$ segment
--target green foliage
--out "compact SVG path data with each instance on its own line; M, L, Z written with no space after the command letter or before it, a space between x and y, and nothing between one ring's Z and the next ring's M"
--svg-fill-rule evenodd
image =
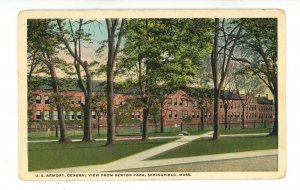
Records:
M138 87L142 102L147 96L147 102L143 103L145 108L154 106L156 101L163 102L166 96L184 86L191 85L197 71L199 64L201 65L200 59L204 58L210 50L210 43L211 21L208 19L126 19L124 34L125 40L123 54L121 61L117 66L118 75L128 77L127 83Z
M267 86L273 94L277 94L277 82L278 68L277 64L278 56L278 39L277 19L271 18L259 18L255 19L243 19L244 23L244 29L242 37L239 45L242 58L235 59L238 61L245 64L245 69L253 74L258 76Z

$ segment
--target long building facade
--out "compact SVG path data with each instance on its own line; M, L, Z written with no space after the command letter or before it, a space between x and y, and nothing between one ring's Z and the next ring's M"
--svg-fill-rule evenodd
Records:
M162 121L165 127L179 126L182 122L194 125L200 125L201 118L205 125L213 124L213 100L204 110L199 106L199 102L191 97L184 90L180 90L168 95L167 95L158 113L163 116L163 120L156 121L156 125ZM49 126L53 126L58 119L56 108L53 104L53 98L52 91L48 89L41 90L34 90L31 94L31 99L28 103L28 112L29 128L41 128ZM252 95L248 98L248 102L244 109L244 117L245 123L270 123L274 121L274 114L273 101L266 96L263 97ZM84 114L81 105L84 101L84 97L83 93L77 90L64 92L64 96L68 97L67 101L68 109L65 109L64 113L67 126L72 127L82 127ZM224 100L230 101L227 113L227 121L231 124L241 124L243 115L243 108L241 99L244 100L245 96L238 97L236 96L230 96L230 98L219 98L219 123L223 124L225 120ZM143 116L142 109L137 109L133 110L127 110L126 114L129 115L129 119L123 126L137 125L142 122ZM92 127L106 127L106 115L96 110L92 110ZM122 107L126 104L127 100L132 99L133 95L129 93L124 93L120 92L114 94L114 103L116 108ZM153 120L149 116L149 126L154 125ZM122 112L120 116L122 117Z

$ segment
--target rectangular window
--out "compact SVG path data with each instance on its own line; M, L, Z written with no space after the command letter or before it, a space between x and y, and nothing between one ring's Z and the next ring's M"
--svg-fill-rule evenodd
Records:
M135 112L133 111L131 115L131 118L134 119L135 117Z
M96 112L94 111L92 111L92 119L96 119Z
M53 120L58 120L58 112L57 111L53 111Z
M119 106L122 106L123 104L122 97L119 97L119 101L118 99L119 103Z
M41 111L36 111L35 116L36 120L41 120Z
M50 104L49 97L50 96L45 96L45 105L49 105Z
M172 99L170 98L168 98L168 105L171 106L172 104Z
M185 107L188 107L188 100L185 100Z
M142 118L140 116L140 111L137 111L136 114L138 119Z
M72 98L71 96L71 105L74 106L75 101L73 96Z
M82 119L82 116L81 111L77 111L77 119L80 120Z
M188 118L188 111L185 111L185 118Z
M195 113L196 112L192 111L192 118L195 118Z
M177 98L175 98L174 100L174 104L176 107L178 103L177 102Z
M78 96L77 99L77 104L80 105L81 105L81 96Z
M179 118L182 119L183 117L183 113L182 109L179 113Z
M179 101L179 105L182 106L183 104L183 99L180 99Z
M70 120L74 120L74 111L70 111L69 114L69 118Z
M210 118L211 117L211 113L208 113L208 117Z
M172 112L173 111L169 110L169 118L172 118Z
M193 104L194 107L197 107L197 101L194 101Z
M178 112L176 111L174 111L174 118L178 118Z
M67 118L66 111L63 111L65 121Z
M220 108L224 107L223 106L221 101L220 104Z
M50 118L50 112L48 111L44 111L44 120L49 120Z
M37 95L35 100L36 102L36 104L41 104L41 96L39 95Z
M197 114L197 118L201 117L200 116L198 111Z

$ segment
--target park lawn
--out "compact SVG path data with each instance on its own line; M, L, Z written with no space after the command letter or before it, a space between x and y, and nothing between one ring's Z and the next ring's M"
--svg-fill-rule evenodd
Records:
M178 136L181 132L179 127L175 128L170 127L166 128L165 128L163 133L160 133L160 129L150 128L148 133L149 137L153 137L172 136ZM32 132L28 134L28 139L29 141L40 140L58 140L59 138L60 137L55 137L55 132L53 131L43 131L39 132ZM117 135L123 135L127 136L134 135L142 135L140 129L136 128L127 128L129 129L123 128L125 129L118 129L117 131ZM68 130L67 133L68 138L73 139L71 140L78 139L82 139L83 135L83 134L82 130ZM96 139L103 139L107 138L106 129L101 129L100 132L100 136L98 136L98 132L94 128L93 133L93 138ZM184 129L184 131L188 131L190 134L195 135L203 133L207 131L198 131L197 129L193 129L189 130Z
M269 128L246 128L244 129L239 128L235 129L227 130L221 129L220 132L222 134L246 134L261 133L268 133L272 130Z
M199 139L186 144L174 149L170 150L158 155L149 158L149 160L160 159L174 158L183 157L195 156L204 155L239 152L256 150L273 149L278 149L278 137L272 136L265 136L263 137L230 137L222 138L218 141L214 141L210 139Z
M57 142L39 143L28 143L28 165L29 171L41 170L59 168L81 166L99 164L105 164L128 156L148 149L157 146L158 146L172 141L176 139L159 139L155 140L150 140L146 141L137 140L117 141L113 147L106 147L104 142L99 142L99 141L88 143L79 142L75 142L67 144L61 144Z

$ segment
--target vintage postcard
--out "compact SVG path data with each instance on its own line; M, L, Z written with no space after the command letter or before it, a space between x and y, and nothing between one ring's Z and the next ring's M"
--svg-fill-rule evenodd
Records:
M96 10L24 11L20 13L18 22L19 90L19 177L24 180L127 180L208 179L275 179L284 177L286 169L286 117L285 72L285 15L283 10L247 10L213 10Z

